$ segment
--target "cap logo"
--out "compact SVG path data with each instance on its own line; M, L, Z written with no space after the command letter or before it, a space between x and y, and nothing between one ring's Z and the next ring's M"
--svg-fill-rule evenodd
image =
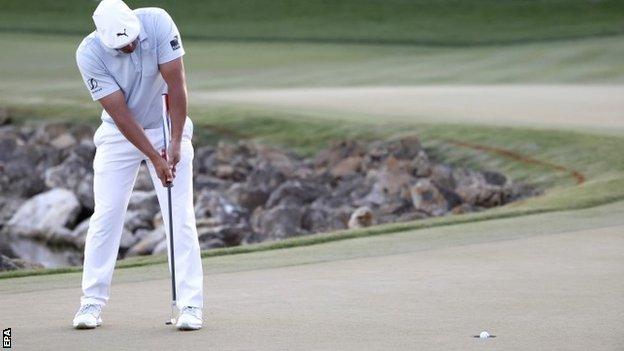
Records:
M126 32L126 28L123 29L125 30L121 33L117 33L117 35L116 33L117 37L124 36L128 37L127 33Z

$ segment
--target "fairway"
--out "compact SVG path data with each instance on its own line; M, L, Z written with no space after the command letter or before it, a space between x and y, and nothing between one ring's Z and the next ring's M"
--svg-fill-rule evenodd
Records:
M279 108L285 111L316 111L318 116L334 116L344 112L358 121L367 120L388 123L459 123L568 129L622 134L624 128L624 86L618 85L478 85L432 85L415 87L399 87L315 88L247 90L196 93L196 99L205 104L216 103L236 105L245 104L250 106ZM591 115L591 120L585 117Z
M242 89L366 87L417 87L422 86L527 84L536 85L587 84L613 85L624 83L624 64L619 58L624 55L624 36L558 42L460 48L444 48L409 46L313 44L307 43L251 43L188 41L185 46L188 53L185 57L189 82L191 109L202 114L213 106L203 99L204 95ZM78 36L60 36L0 33L0 45L15 48L4 53L0 66L0 104L14 108L16 117L30 119L37 118L76 119L89 123L97 123L100 109L93 104L83 86L75 63L74 52L80 40ZM580 100L600 104L605 97L595 99L590 95ZM423 104L413 103L417 107Z

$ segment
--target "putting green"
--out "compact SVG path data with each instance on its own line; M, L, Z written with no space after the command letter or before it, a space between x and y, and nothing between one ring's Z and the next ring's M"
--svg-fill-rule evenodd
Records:
M116 349L161 348L276 349L343 349L347 348L404 349L473 349L485 347L471 337L485 329L498 338L485 341L500 349L525 349L528 342L534 349L601 350L617 349L623 341L619 332L624 326L621 316L624 308L620 293L624 287L624 271L621 258L624 202L583 210L543 214L334 242L319 245L205 259L205 329L192 333L175 333L163 324L168 312L169 287L166 264L117 271L114 280L111 300L104 313L104 326L94 331L73 331L69 325L78 303L80 274L70 274L0 280L0 296L3 302L1 325L13 328L13 341L16 348L56 349L70 340L74 348L94 347ZM23 301L48 301L45 306Z

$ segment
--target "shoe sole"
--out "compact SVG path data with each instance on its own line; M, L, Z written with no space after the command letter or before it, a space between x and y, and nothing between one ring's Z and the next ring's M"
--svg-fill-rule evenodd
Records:
M180 324L182 325L177 326L177 329L183 331L190 331L197 330L201 329L201 326L194 326L190 324L184 323Z
M76 329L82 330L89 329L94 329L102 325L102 323L100 319L95 326L87 324L88 323L79 323L72 326Z
M94 329L98 326L89 325L85 323L80 323L76 325L74 325L75 330L76 329L82 330L87 329Z

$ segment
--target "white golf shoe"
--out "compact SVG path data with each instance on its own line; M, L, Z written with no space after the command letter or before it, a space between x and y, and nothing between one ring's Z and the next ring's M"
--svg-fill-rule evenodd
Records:
M202 326L202 309L197 307L186 306L181 309L180 315L177 320L176 327L180 330L199 330Z
M73 320L73 327L77 329L93 329L102 324L101 313L101 306L96 304L87 304L80 307Z

